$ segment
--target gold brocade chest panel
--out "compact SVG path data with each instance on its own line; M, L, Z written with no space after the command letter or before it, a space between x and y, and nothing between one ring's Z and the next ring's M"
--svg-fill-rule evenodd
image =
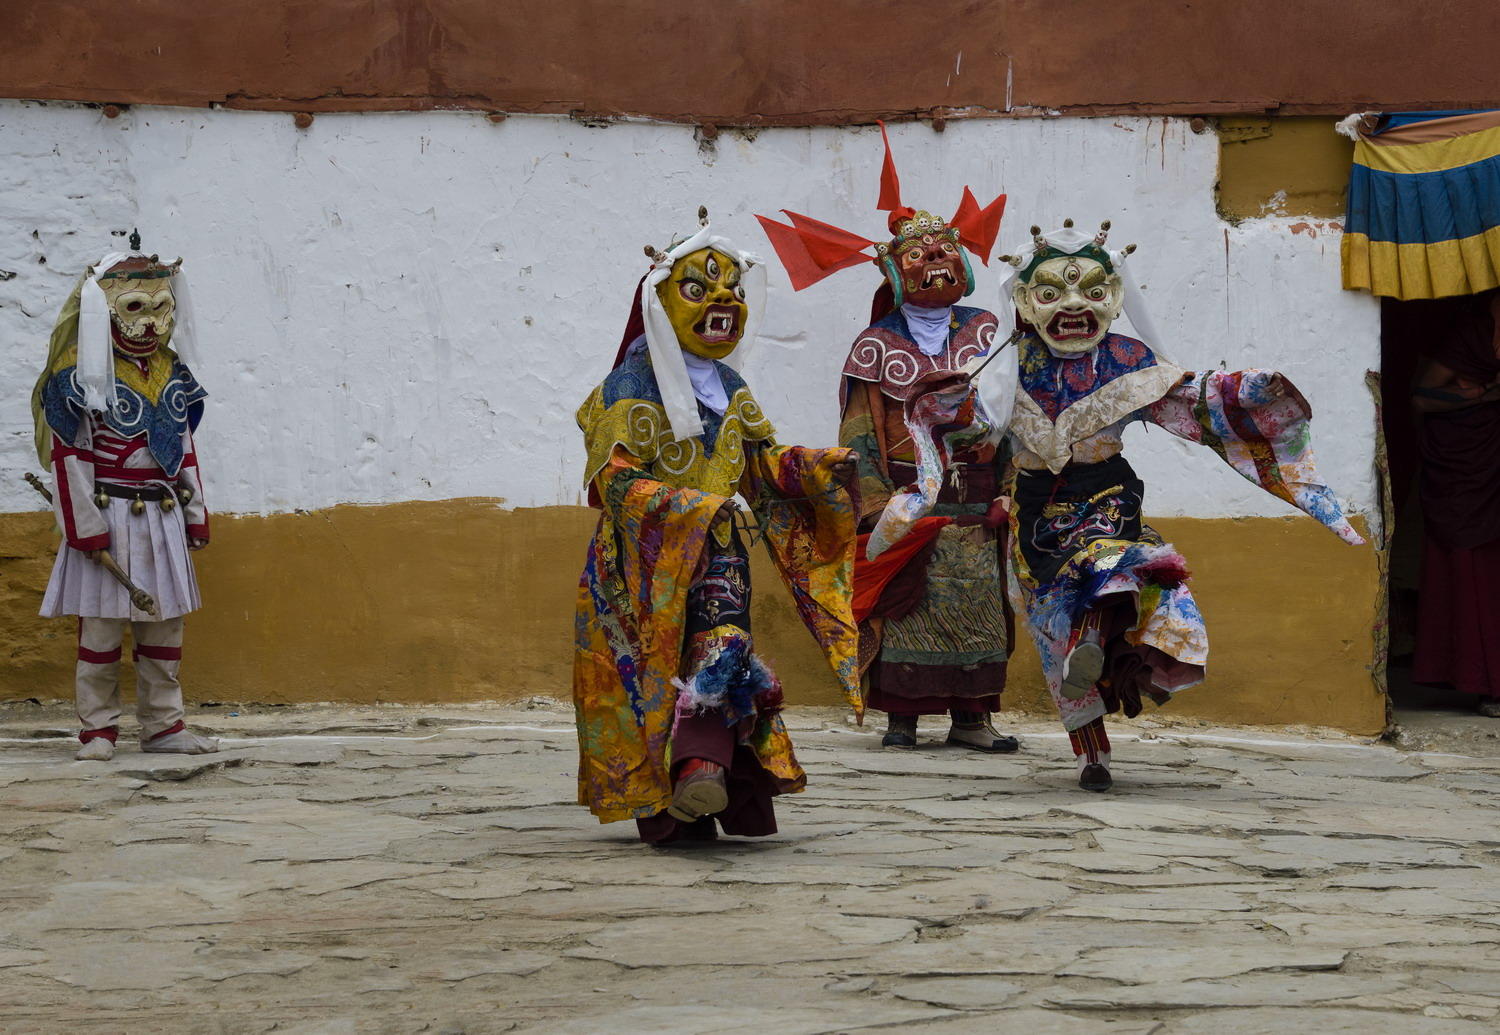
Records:
M140 361L125 358L116 353L112 357L115 377L129 388L146 399L153 406L159 403L163 391L174 375L177 358L177 354L166 346L160 346ZM62 352L58 363L53 365L53 372L71 366L76 367L78 362L77 349L76 344ZM141 370L141 362L145 363L145 370Z
M674 441L664 408L656 402L639 399L621 399L601 413L596 411L588 434L590 475L603 468L614 445L621 445L640 460L646 470L655 478L675 488L689 488L727 497L736 494L746 463L746 442L773 442L775 431L746 387L740 387L730 399L724 415L706 414L704 435Z

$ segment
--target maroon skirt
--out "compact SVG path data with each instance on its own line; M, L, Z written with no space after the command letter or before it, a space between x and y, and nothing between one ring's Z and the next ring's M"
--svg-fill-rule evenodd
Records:
M1464 693L1488 697L1500 697L1500 539L1474 548L1445 547L1429 535L1424 545L1416 650L1412 678L1417 683L1451 686Z

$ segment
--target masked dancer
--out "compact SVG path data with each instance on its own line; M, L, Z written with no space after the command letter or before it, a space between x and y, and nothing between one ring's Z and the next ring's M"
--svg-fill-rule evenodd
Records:
M855 710L861 712L851 594L856 514L850 486L856 467L848 450L781 446L737 367L753 340L764 294L764 267L711 230L701 209L699 231L663 250L647 248L651 266L636 291L612 373L591 394L576 416L585 437L589 499L602 512L579 585L574 683L580 753L579 798L603 823L635 818L642 841L658 845L715 839L719 828L730 834L760 836L776 832L772 798L806 785L781 713L784 694L776 676L753 648L747 534L737 518L736 493L747 500L776 567Z
M130 253L110 253L88 269L63 306L51 336L48 360L33 394L37 452L42 465L51 469L53 506L64 536L40 611L44 617L78 616L75 697L81 726L79 760L109 760L114 754L121 712L119 677L124 632L129 626L133 645L140 746L143 751L195 754L218 751L217 741L187 731L179 676L185 616L201 603L190 553L208 545L210 525L193 437L207 397L189 367L194 346L190 304L180 259L169 264L139 252L139 236L132 235Z
M1067 223L1045 236L1034 226L1030 245L1019 255L1004 257L1013 267L1004 287L1015 305L1021 337L1006 362L1016 364L1018 385L1008 427L1015 471L1010 584L1017 608L1023 608L1051 692L1072 742L1082 788L1100 792L1112 786L1110 745L1102 716L1117 711L1136 716L1146 696L1159 704L1203 679L1208 655L1207 629L1189 586L1185 559L1143 520L1144 486L1122 454L1122 432L1132 421L1147 421L1212 450L1249 481L1315 518L1351 544L1363 544L1332 492L1319 479L1310 442L1310 406L1286 377L1268 370L1186 372L1162 356L1158 335L1125 263L1134 248L1107 250L1108 222L1094 235ZM1123 311L1139 338L1116 333L1111 326Z
M856 576L856 615L860 622L860 653L868 706L888 713L885 747L914 748L920 715L949 715L948 744L986 752L1014 752L1018 741L995 730L990 717L1001 705L1013 628L1003 582L1004 509L998 500L1006 458L994 442L977 439L943 457L931 513L913 528L900 549L872 557L868 536L892 496L919 480L919 444L907 430L906 411L926 390L984 356L995 342L998 320L990 311L957 304L976 289L969 253L987 264L1005 206L1004 194L982 208L967 187L955 215L949 220L905 205L884 125L885 154L877 207L888 214L889 240L878 243L789 211L790 226L759 218L798 291L839 270L873 261L882 277L873 299L871 325L856 335L840 381L841 442L859 457L862 545Z

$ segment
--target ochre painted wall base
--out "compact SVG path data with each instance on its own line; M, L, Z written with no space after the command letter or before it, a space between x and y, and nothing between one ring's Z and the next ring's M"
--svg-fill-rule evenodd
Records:
M189 618L183 676L190 700L275 703L325 701L357 703L469 701L569 694L574 590L596 514L580 506L506 510L490 499L459 499L267 516L214 516L214 543L197 557L205 608ZM1176 714L1236 723L1325 725L1368 734L1383 728L1385 704L1369 677L1378 575L1372 551L1347 547L1310 519L1167 519L1152 523L1187 556L1212 643L1208 680L1168 706ZM0 514L0 602L5 610L0 649L11 662L0 673L0 699L70 697L76 633L73 622L36 617L57 540L49 514ZM833 705L841 698L767 559L756 555L754 617L759 648L778 671L793 703ZM1020 622L1005 707L1050 713L1034 652Z

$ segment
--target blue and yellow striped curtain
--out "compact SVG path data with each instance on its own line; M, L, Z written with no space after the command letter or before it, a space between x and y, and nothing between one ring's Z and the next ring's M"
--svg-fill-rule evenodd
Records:
M1500 286L1500 111L1401 113L1383 115L1376 129L1361 135L1356 144L1342 248L1343 286L1399 299L1427 299L1474 293Z

